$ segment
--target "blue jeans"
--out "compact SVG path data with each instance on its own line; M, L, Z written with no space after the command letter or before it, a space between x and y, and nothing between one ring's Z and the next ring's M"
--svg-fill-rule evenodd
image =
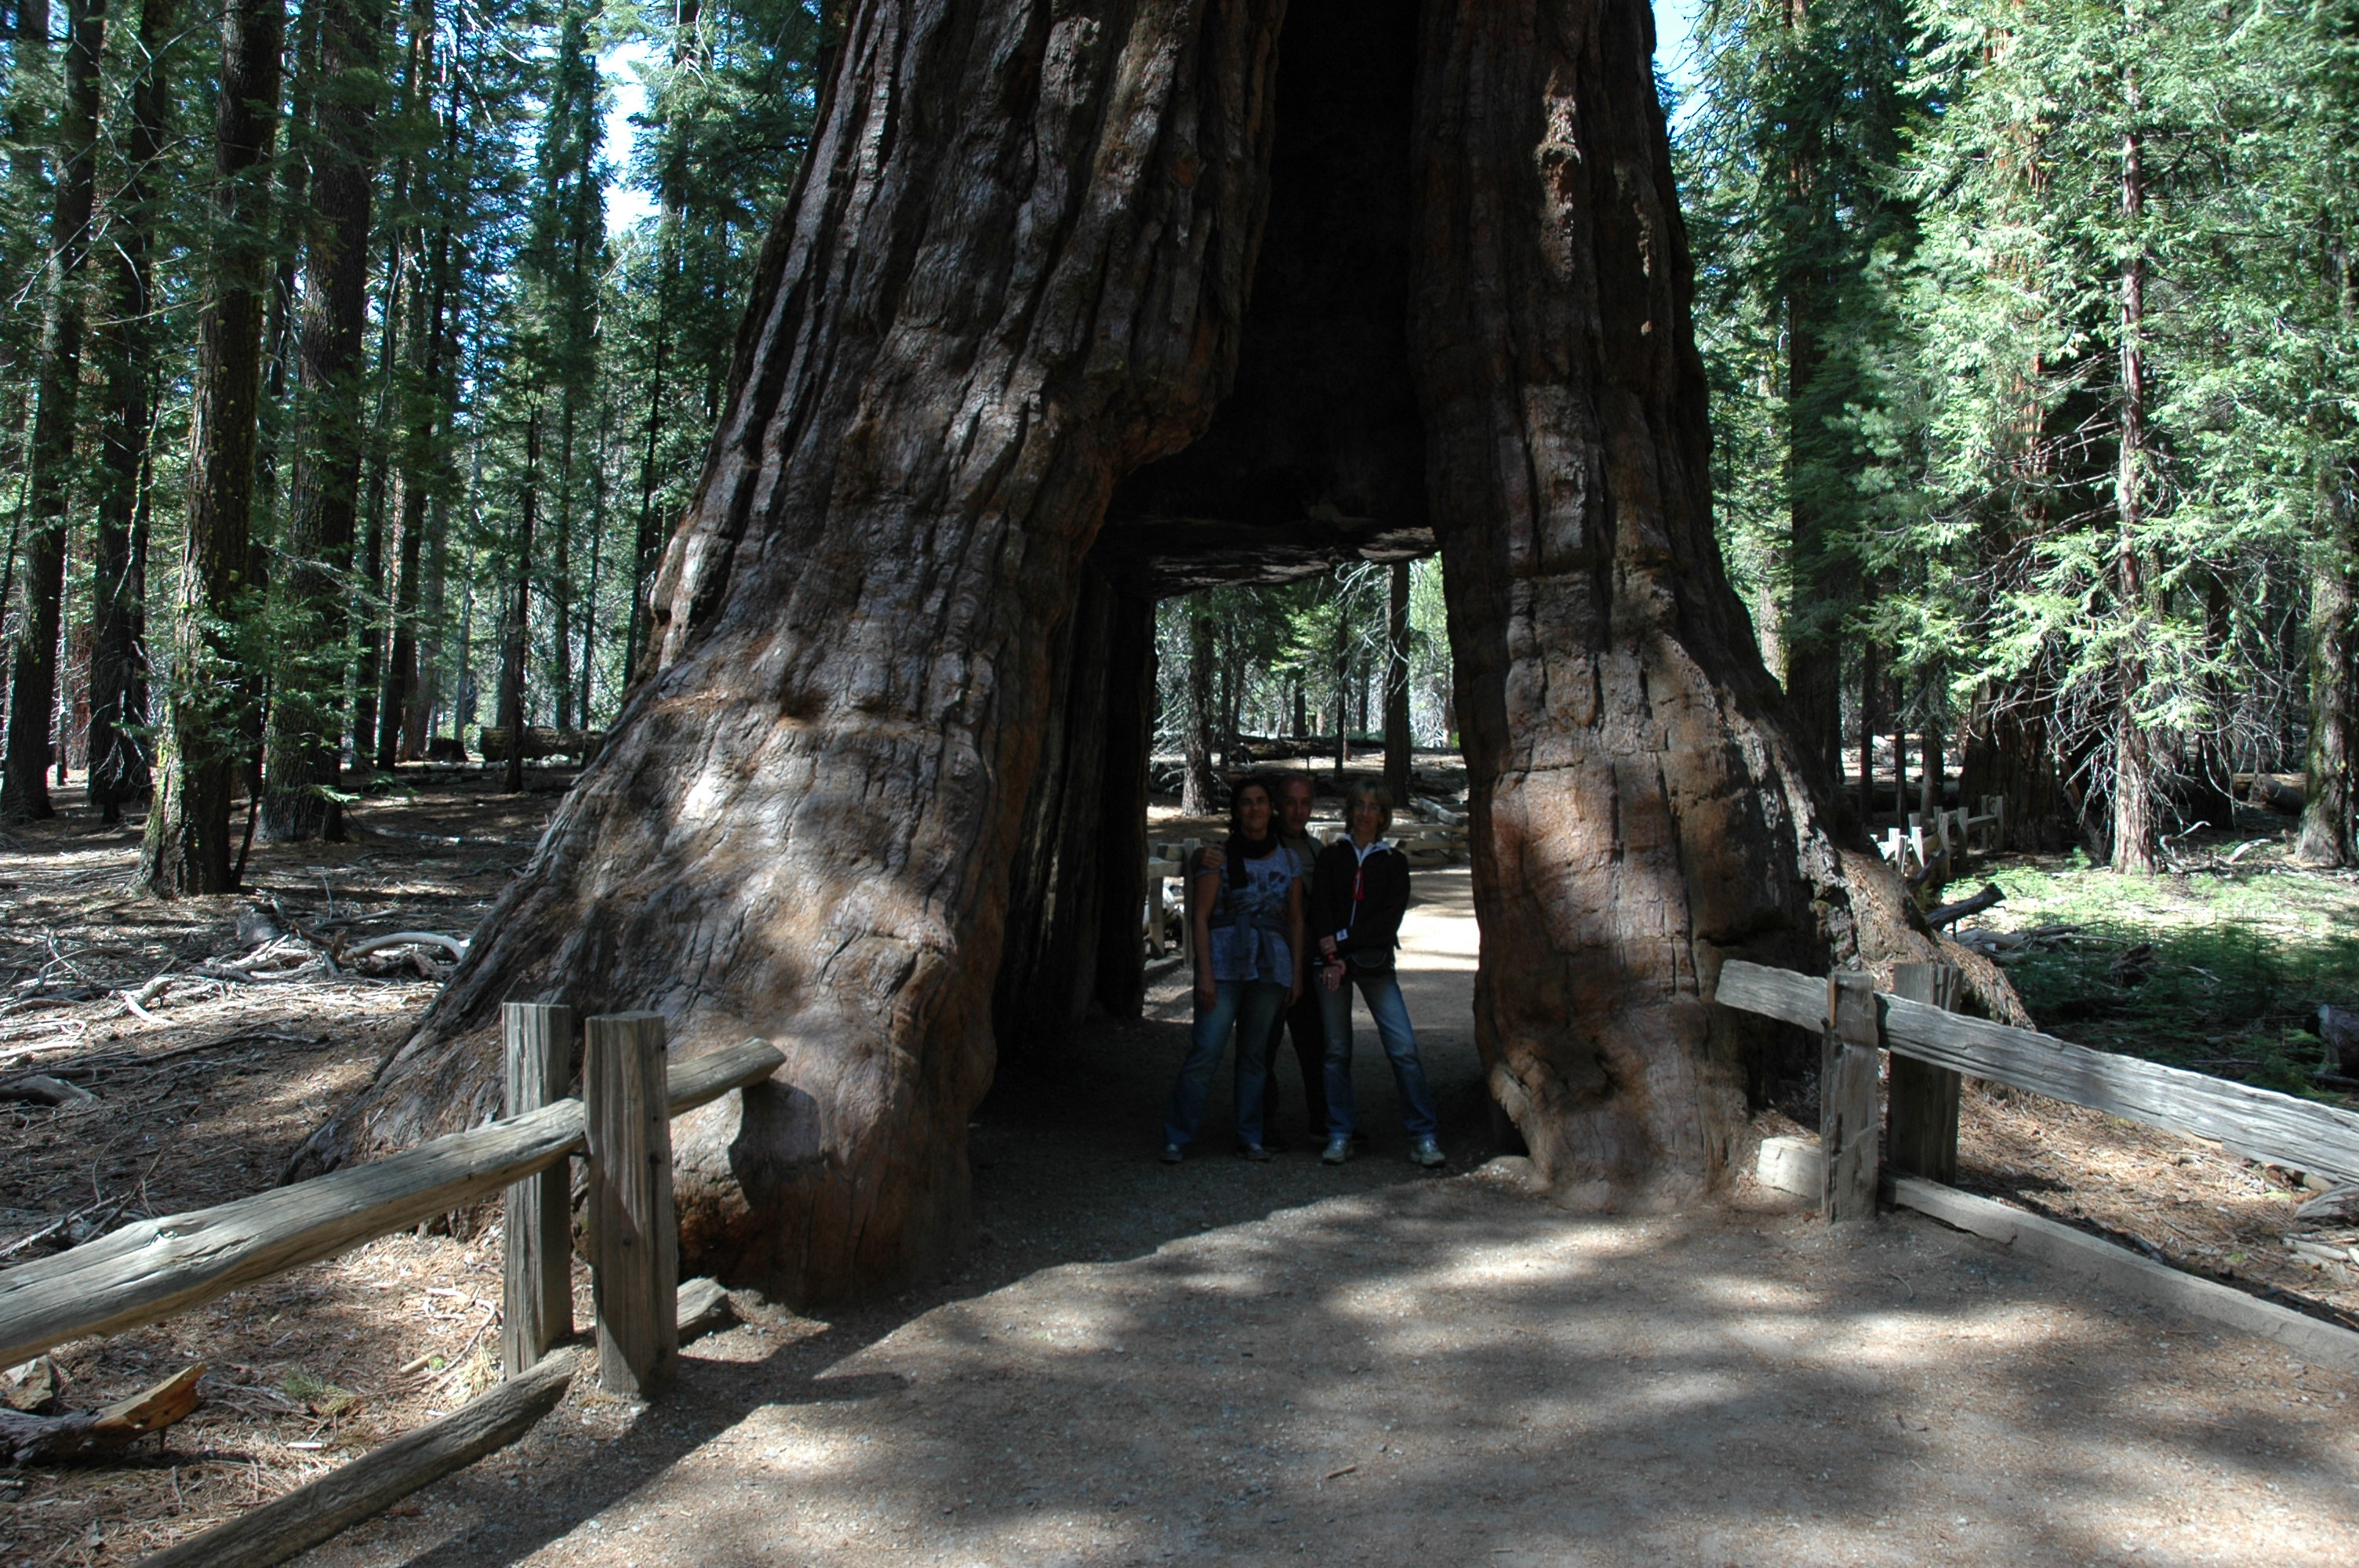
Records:
M1250 1147L1261 1144L1266 1050L1274 1020L1285 1005L1288 987L1274 982L1216 981L1216 1001L1209 1011L1198 1007L1193 1024L1190 1049L1181 1066L1166 1115L1166 1142L1184 1147L1194 1141L1208 1100L1212 1075L1234 1029L1237 1041L1234 1068L1235 1128L1240 1142Z
M1433 1136L1439 1121L1397 976L1392 973L1348 973L1344 985L1332 991L1318 984L1327 1041L1324 1068L1331 1137L1350 1137L1357 1128L1351 1076L1353 1033L1351 1012L1352 986L1356 985L1365 1001L1392 1069L1404 1108L1404 1126L1412 1138Z

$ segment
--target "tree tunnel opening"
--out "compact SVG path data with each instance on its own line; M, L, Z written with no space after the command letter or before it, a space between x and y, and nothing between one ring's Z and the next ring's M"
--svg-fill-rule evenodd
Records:
M1093 1011L1125 1019L1138 1014L1144 988L1139 918L1146 878L1148 758L1155 719L1154 605L1161 599L1223 583L1284 583L1349 561L1410 559L1434 551L1408 330L1411 281L1411 135L1419 39L1418 0L1293 0L1279 36L1268 195L1233 382L1200 437L1181 450L1131 472L1115 489L1056 650L1057 686L1012 879L993 1022L1004 1062L1060 1041Z

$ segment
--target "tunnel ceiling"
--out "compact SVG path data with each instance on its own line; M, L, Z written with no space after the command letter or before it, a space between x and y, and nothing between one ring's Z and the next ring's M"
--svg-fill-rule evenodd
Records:
M1408 364L1410 131L1416 66L1418 0L1292 0L1280 38L1268 211L1233 388L1203 436L1181 452L1134 472L1115 491L1093 559L1113 577L1161 596L1226 582L1284 582L1353 559L1395 560L1430 554L1434 546L1426 499L1424 438Z

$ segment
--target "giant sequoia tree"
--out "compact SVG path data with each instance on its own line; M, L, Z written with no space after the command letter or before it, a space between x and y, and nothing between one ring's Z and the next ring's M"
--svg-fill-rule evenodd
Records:
M1041 963L1040 922L1087 926L1062 891L1093 873L1118 932L1136 904L1136 821L1110 809L1099 860L1056 851L1058 896L1009 900L1072 817L1038 801L1143 801L1140 607L1190 550L1392 549L1424 526L1443 548L1477 832L1480 1043L1544 1176L1577 1202L1680 1201L1717 1184L1744 1117L1745 1076L1777 1044L1703 1000L1729 954L1805 963L1926 955L1881 864L1840 849L1712 545L1702 379L1688 321L1689 271L1640 0L862 0L847 18L800 184L766 251L704 478L663 559L650 660L615 727L446 993L372 1088L312 1141L313 1163L399 1146L496 1104L496 1004L553 995L590 1010L660 1007L684 1053L760 1033L788 1054L775 1081L679 1129L686 1251L808 1300L880 1286L954 1246L967 1194L963 1130L995 1060L991 1004L1002 960ZM1101 973L1137 961L1101 946Z

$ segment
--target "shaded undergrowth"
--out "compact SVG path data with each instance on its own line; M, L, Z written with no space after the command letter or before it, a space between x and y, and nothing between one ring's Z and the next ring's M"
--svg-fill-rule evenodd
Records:
M2316 1030L2321 1004L2359 1009L2359 877L2306 871L2288 863L2279 845L2227 865L2215 854L2205 868L2147 878L2125 877L2092 865L2082 854L2006 858L1984 873L2006 893L2006 902L1973 923L1997 931L2056 931L2032 947L2000 960L2043 1030L2077 1043L2240 1079L2262 1087L2349 1103L2354 1097L2314 1080L2324 1049Z

